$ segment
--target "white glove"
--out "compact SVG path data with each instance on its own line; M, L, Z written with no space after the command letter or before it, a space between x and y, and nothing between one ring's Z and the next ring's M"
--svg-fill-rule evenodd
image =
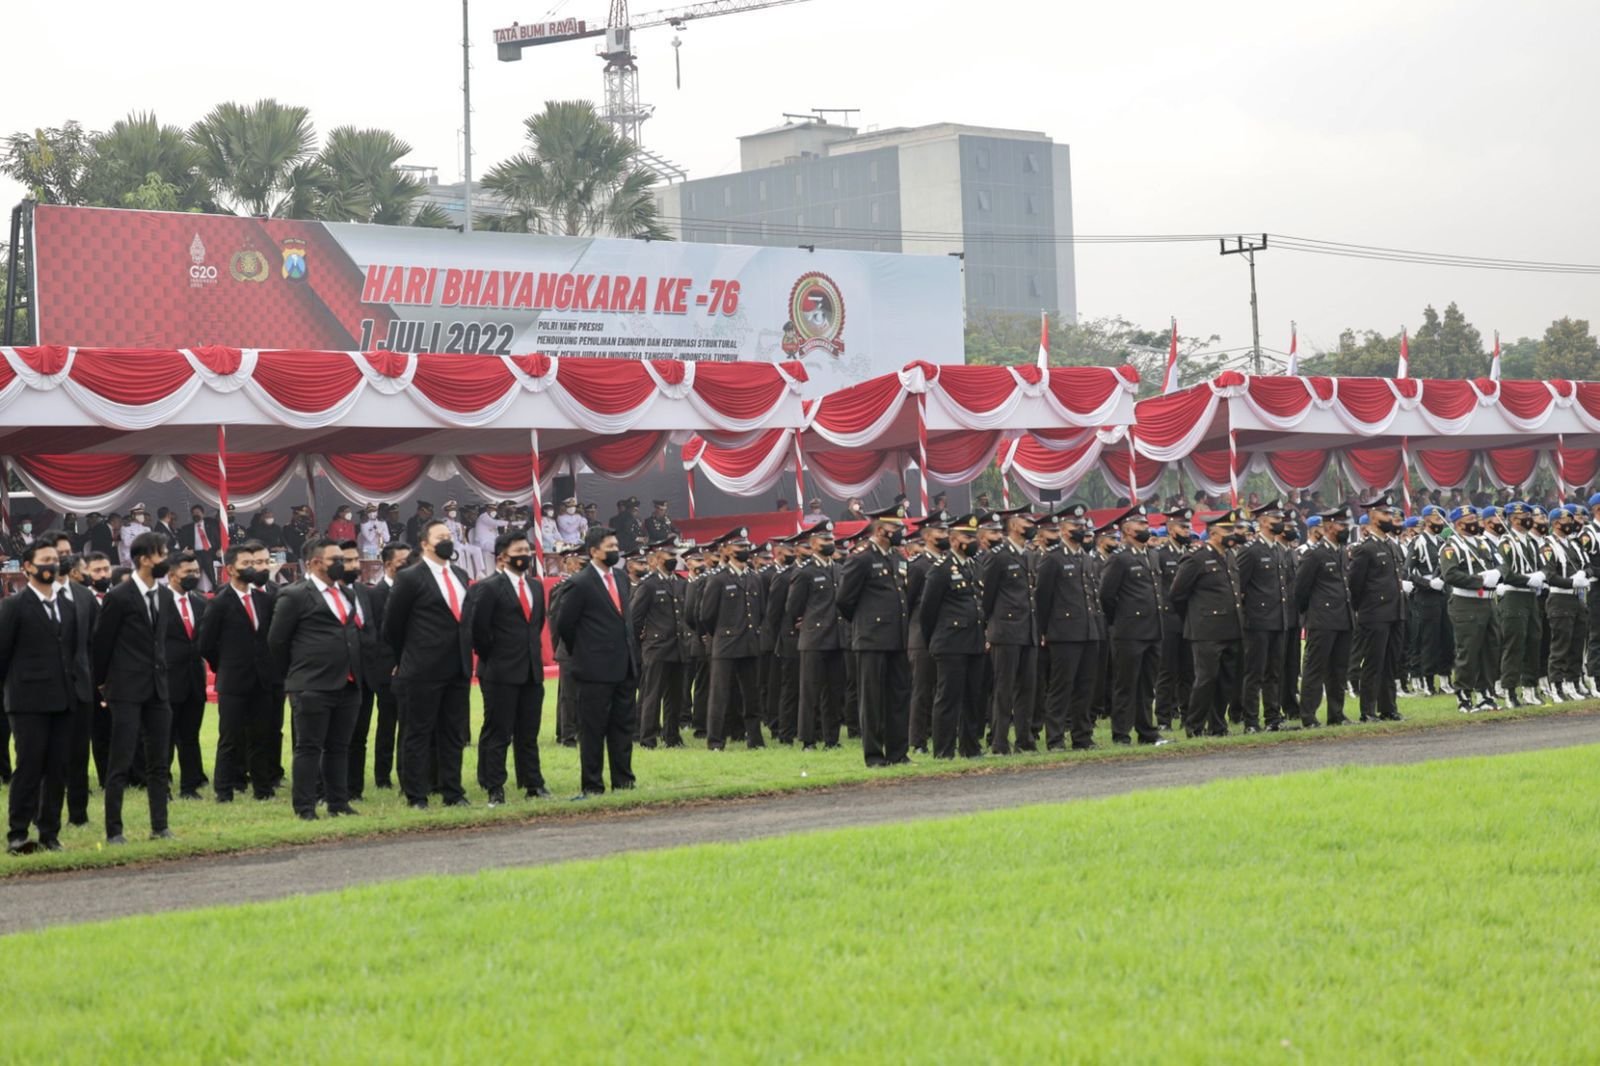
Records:
M1501 573L1498 569L1491 568L1482 572L1482 583L1484 588L1493 589L1500 583Z
M1428 582L1430 588L1434 591L1442 591L1446 585L1440 577L1431 577Z
M1580 590L1587 589L1592 583L1588 575L1581 571L1573 575L1572 582L1573 587Z
M1502 585L1494 590L1496 598L1503 598L1506 594L1508 592L1509 586Z
M1544 588L1547 582L1545 574L1541 571L1532 572L1528 577L1528 587L1536 591ZM1573 582L1577 588L1583 586L1576 586L1576 581Z
M1402 592L1407 595L1411 594L1414 589L1413 581L1402 579L1401 584Z

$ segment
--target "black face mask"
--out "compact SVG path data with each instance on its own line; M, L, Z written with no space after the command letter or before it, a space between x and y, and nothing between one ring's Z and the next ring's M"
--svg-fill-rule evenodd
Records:
M604 553L601 560L603 566L608 569L615 567L620 560L620 551L615 548Z
M179 583L181 589L185 592L189 592L193 591L199 587L200 580L199 575L189 575L180 579Z
M346 576L343 557L334 559L328 566L326 572L326 579L328 583L338 583L344 581Z
M1379 531L1386 534L1394 532L1397 527L1394 520L1385 518L1376 520L1373 524Z
M101 577L93 580L90 584L94 591L104 594L111 588L111 579L108 577Z
M1081 529L1068 530L1067 538L1074 543L1081 545L1087 543L1091 538L1091 532Z
M1534 519L1530 517L1517 519L1517 525L1521 530L1526 531L1531 530L1534 525Z
M1576 525L1571 522L1557 524L1556 529L1564 536L1569 535L1575 531Z
M1151 533L1149 529L1144 529L1133 532L1132 538L1136 543L1143 544L1148 542L1151 538Z
M517 573L522 573L528 570L532 561L532 557L528 555L515 555L507 557L507 565L509 569Z
M1444 523L1429 523L1426 528L1429 533L1435 535L1441 534L1444 528Z
M1037 532L1036 527L1029 526L1022 530L1020 536L1025 543L1033 540Z
M170 569L170 564L164 560L153 565L151 572L152 578L157 581L164 579L167 575Z
M1222 539L1222 548L1229 550L1239 547L1244 543L1245 539L1243 535L1237 533L1225 535Z
M1268 533L1274 536L1281 535L1285 528L1285 524L1281 522L1277 522L1268 525L1266 528Z
M750 548L740 548L733 551L733 558L740 563L747 563L752 559L753 552Z
M896 547L901 546L904 542L905 537L904 530L900 528L896 528L889 531L888 536L888 542L891 547Z
M675 573L678 568L678 560L674 557L669 557L662 561L661 567L662 571L669 575Z
M455 546L452 540L448 539L444 539L436 543L434 547L434 552L437 558L443 561L449 561L455 556Z
M977 543L972 541L968 541L955 548L956 552L964 557L970 557L977 551Z
M57 567L45 565L36 567L35 574L36 578L40 583L47 584L54 584L57 574Z
M950 549L951 542L949 538L940 538L935 540L931 543L934 550L941 553L946 552Z
M1479 535L1482 531L1482 527L1475 523L1462 526L1464 535L1473 536Z
M1349 529L1342 529L1336 532L1333 538L1335 542L1340 545L1347 544L1349 537Z
M818 555L825 558L833 556L836 550L836 546L832 543L826 543L819 546L816 550Z
M259 588L267 585L271 577L270 570L252 569L250 572L251 576L248 579L248 583Z

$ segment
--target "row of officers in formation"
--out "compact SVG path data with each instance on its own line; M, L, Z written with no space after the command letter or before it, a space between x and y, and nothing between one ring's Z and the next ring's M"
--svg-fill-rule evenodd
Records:
M899 506L874 513L859 534L837 538L826 520L757 551L742 528L705 545L658 540L622 559L613 531L597 528L563 555L563 577L549 588L531 574L534 546L525 530L505 530L495 542L493 575L472 582L457 564L450 526L439 520L420 525L416 546L395 542L382 548L383 576L361 584L357 543L314 538L301 551L306 578L278 586L266 546L247 540L224 552L225 586L208 598L198 592L198 560L151 531L130 544L131 574L113 586L104 555L68 556L68 539L47 533L23 550L28 585L0 603L0 675L17 765L0 742L0 772L11 779L8 842L12 852L59 848L60 819L87 825L91 760L103 789L106 840L122 843L122 795L131 783L145 786L153 835L167 838L171 766L177 761L179 798L271 799L287 780L298 817L352 816L364 790L370 740L374 785L400 788L411 807L467 805L461 756L470 739L470 685L475 674L484 701L476 775L490 805L504 803L510 777L527 798L549 796L539 758L546 619L559 670L556 739L580 749L580 798L612 788L632 788L631 746L681 746L686 730L718 752L734 741L832 747L858 735L867 766L893 766L919 750L940 758L1093 747L1096 719L1109 718L1113 743L1167 744L1175 727L1190 737L1283 728L1346 724L1347 684L1364 720L1399 719L1398 694L1453 691L1463 712L1594 695L1600 663L1586 590L1600 567L1600 530L1583 507L1428 508L1404 523L1391 497L1366 500L1359 523L1343 507L1309 518L1304 538L1277 503L1213 517L1199 537L1184 507L1157 516L1136 505L1098 526L1080 503L1044 515L1013 511L909 518ZM209 778L199 744L208 664L215 673L219 738ZM285 700L291 708L292 770L281 766Z

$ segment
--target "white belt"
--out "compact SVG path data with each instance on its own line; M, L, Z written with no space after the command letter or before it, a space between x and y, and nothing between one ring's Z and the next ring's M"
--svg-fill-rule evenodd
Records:
M1507 591L1511 592L1531 594L1536 594L1537 590L1531 588L1515 586L1505 586Z
M1493 590L1487 589L1472 589L1456 587L1452 587L1451 590L1452 595L1468 598L1479 599L1491 598L1493 594Z
M1553 595L1575 595L1578 590L1570 588L1548 587L1549 593Z

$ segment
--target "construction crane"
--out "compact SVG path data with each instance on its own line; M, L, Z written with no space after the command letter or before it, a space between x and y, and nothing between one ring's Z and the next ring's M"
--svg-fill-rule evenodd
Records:
M641 144L640 127L654 108L640 103L637 58L631 50L631 35L634 30L666 25L681 29L694 20L802 3L808 0L707 0L652 12L631 20L627 0L611 0L609 16L604 26L576 17L513 25L493 31L500 61L519 61L525 48L595 37L605 38L597 54L605 61L602 117L637 146ZM643 161L657 165L656 170L669 180L684 177L682 171L645 152Z

